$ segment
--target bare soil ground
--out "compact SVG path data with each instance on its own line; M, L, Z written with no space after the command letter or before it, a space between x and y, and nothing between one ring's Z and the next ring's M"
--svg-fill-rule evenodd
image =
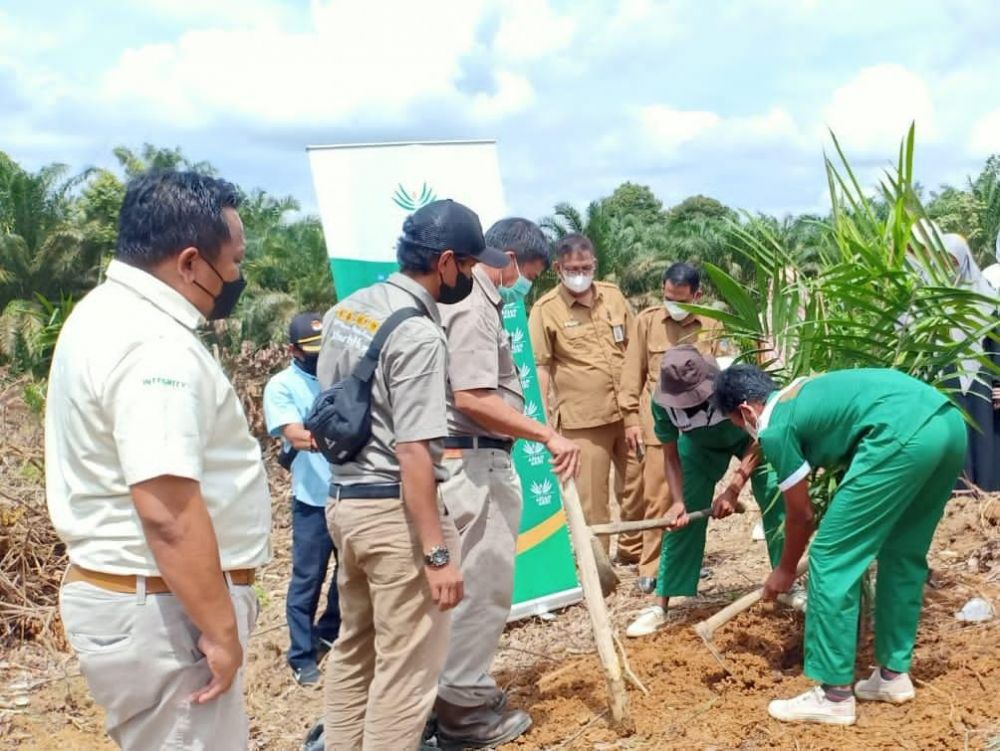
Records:
M637 730L630 738L618 738L607 726L605 689L585 609L579 604L555 614L554 620L532 619L511 625L504 635L495 667L499 680L511 693L511 704L531 711L535 725L525 737L504 747L524 751L531 749L697 749L705 751L773 749L837 750L900 749L920 750L1000 749L1000 618L979 626L955 621L954 614L971 596L985 597L1000 611L1000 497L961 495L952 500L937 533L931 557L933 577L927 589L913 673L918 689L917 700L902 707L860 704L858 725L849 729L783 725L766 717L767 701L803 691L809 684L802 676L802 615L762 604L721 629L714 638L729 671L717 663L690 626L762 582L767 569L763 543L750 541L756 513L711 523L701 597L677 604L669 626L653 636L625 643L631 666L650 693L628 690ZM0 644L0 749L96 751L115 748L104 733L102 713L91 701L77 664L56 633L50 638ZM263 570L261 580L262 614L251 640L245 679L253 749L293 751L321 711L322 690L297 687L285 663L284 593L290 570L290 534L284 474L270 463L275 514L274 560ZM619 633L646 601L631 587L634 574L621 569L623 584L609 602ZM0 487L0 504L10 499L9 485L38 484L39 478L7 461ZM871 635L862 637L857 674L865 674L872 663ZM7 531L0 523L0 552Z

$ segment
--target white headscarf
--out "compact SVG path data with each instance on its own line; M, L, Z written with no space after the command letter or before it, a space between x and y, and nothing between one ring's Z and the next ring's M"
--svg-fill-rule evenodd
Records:
M995 251L997 262L985 268L982 273L984 277L993 287L996 294L1000 294L1000 233L998 233L995 246Z
M945 250L957 261L958 276L957 284L987 297L995 297L997 293L983 275L975 261L968 243L962 235L955 233L947 233L940 237ZM959 377L962 394L967 393L980 367L979 361L970 358L963 361L959 369ZM957 341L965 338L965 333L958 329L952 329L952 338ZM982 354L982 345L981 341L972 346L972 351L976 354ZM983 309L993 309L987 302Z
M987 282L973 257L971 249L963 236L956 233L945 233L941 238L944 249L957 261L958 283L980 294L990 297L996 295L993 287Z

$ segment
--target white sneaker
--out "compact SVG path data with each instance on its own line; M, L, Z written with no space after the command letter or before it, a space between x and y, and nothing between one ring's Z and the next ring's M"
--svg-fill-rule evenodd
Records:
M667 615L665 609L658 605L653 605L642 610L636 619L626 628L626 637L637 637L646 636L654 633L661 628L667 623Z
M895 678L888 680L882 678L880 668L876 667L869 679L858 681L854 687L855 696L860 699L870 701L880 701L898 704L902 704L915 698L915 690L908 673L902 673Z
M806 612L807 604L807 590L800 585L796 584L788 592L779 594L776 599L779 603L803 613Z
M789 700L774 700L769 703L768 710L771 717L786 722L808 722L841 725L852 725L856 722L855 701L853 696L840 702L830 701L821 686L816 686L806 692Z

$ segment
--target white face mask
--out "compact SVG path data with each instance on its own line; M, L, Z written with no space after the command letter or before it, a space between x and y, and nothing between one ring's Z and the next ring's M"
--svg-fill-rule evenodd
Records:
M669 300L664 300L664 304L669 316L674 320L679 322L685 320L689 315L689 313L680 307L675 301Z
M562 274L562 282L570 291L579 294L585 292L592 286L593 280L593 274L587 274L581 273L572 275Z
M758 418L755 412L751 408L749 415L745 412L741 412L744 424L744 429L754 441L758 440L759 436L759 427ZM752 423L750 418L752 415Z

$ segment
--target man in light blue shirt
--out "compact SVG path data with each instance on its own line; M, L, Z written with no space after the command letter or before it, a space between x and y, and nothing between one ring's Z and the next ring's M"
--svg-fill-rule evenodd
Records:
M320 390L316 375L316 365L321 342L322 315L307 311L294 317L289 328L289 350L293 359L289 367L273 376L266 385L263 400L266 426L269 434L282 439L282 464L292 472L292 552L293 568L286 601L286 612L290 635L290 645L287 658L297 682L303 685L317 684L320 679L319 661L336 638L340 627L339 600L335 577L329 587L326 607L320 619L314 622L331 556L336 552L327 528L325 509L331 475L328 463L316 449L311 435L302 424Z

